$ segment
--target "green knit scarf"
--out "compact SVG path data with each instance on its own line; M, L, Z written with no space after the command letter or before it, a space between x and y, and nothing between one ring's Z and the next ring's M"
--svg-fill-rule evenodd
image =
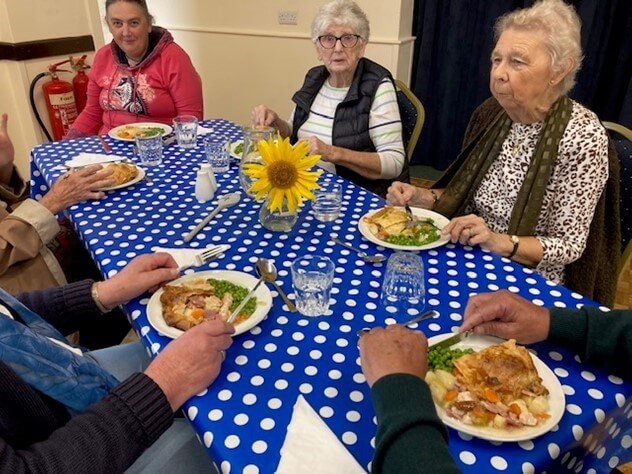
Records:
M559 143L571 117L572 103L568 97L562 96L553 105L545 117L542 129L523 183L519 191L511 215L508 233L518 235L533 235L536 226L549 179L557 157ZM513 122L504 110L495 117L490 125L477 142L447 185L442 195L436 204L434 210L448 217L463 215L466 207L472 200L490 166L497 158Z

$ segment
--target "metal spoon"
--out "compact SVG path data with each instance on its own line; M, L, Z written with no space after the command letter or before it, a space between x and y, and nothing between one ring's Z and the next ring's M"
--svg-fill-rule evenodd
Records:
M285 293L276 282L277 275L278 275L276 267L272 261L264 258L258 258L256 265L257 272L263 280L272 284L283 299L290 312L296 312L297 309L293 302L289 299Z
M365 262L370 263L379 263L386 260L386 256L379 254L370 256L365 252L356 248L332 235L330 235L330 239L335 242L357 253L361 259Z
M440 314L434 310L430 310L406 322L402 323L403 326L409 327L421 321L426 319L433 318ZM371 331L369 328L364 328L357 331L358 338Z

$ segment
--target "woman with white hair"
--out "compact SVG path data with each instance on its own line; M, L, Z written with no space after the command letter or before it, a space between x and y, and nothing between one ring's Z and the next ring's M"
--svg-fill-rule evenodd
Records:
M618 238L618 165L615 154L609 157L607 134L594 113L567 97L581 64L580 21L573 7L560 0L542 0L528 8L508 13L496 22L495 33L497 42L491 55L490 88L492 96L474 112L467 129L462 153L432 189L422 189L396 182L389 190L388 200L396 204L408 204L436 210L452 219L442 232L464 245L476 245L531 267L547 278L607 304L611 301L614 293Z
M403 143L401 122L393 79L389 71L378 64L363 57L370 33L369 22L364 12L352 0L335 0L321 7L312 23L312 37L318 58L324 65L309 69L302 88L292 96L296 106L288 123L265 105L256 106L252 113L253 124L273 126L284 137L290 136L292 144L301 139L309 144L309 153L322 155L319 166L338 174L384 197L390 184L396 179L408 181L408 165Z

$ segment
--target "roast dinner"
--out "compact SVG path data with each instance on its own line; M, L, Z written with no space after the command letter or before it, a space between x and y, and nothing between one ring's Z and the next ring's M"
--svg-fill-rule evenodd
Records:
M156 135L160 134L161 135L165 133L165 129L161 127L154 127L131 125L127 125L118 130L116 130L115 133L118 138L125 139L130 139L132 140L139 136L143 137L147 137Z
M165 285L160 296L163 318L167 324L178 329L185 331L207 320L221 319L226 321L234 309L238 306L248 293L246 288L224 280L210 279L200 279L181 284ZM250 317L256 308L256 297L251 297L233 323L237 325Z
M120 163L110 163L105 168L113 170L112 178L115 180L114 186L118 186L127 183L132 180L137 176L138 172L138 168L134 164Z
M426 381L429 385L435 403L444 409L447 415L465 424L486 427L506 431L537 426L549 418L549 393L537 371L529 353L524 347L516 345L515 340L511 339L501 344L491 346L480 351L462 355L452 361L453 369L444 368L427 371Z
M370 215L363 218L368 227L370 232L378 239L393 244L407 246L421 246L429 244L440 239L440 229L435 226L433 220L429 218L424 219L412 218L401 208L388 206Z

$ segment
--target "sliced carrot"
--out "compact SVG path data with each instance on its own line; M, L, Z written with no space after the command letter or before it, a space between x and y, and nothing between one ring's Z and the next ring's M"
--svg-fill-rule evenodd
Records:
M485 425L489 422L490 418L490 413L486 410L478 406L476 406L471 413L474 425Z
M536 415L536 417L540 419L545 420L551 417L551 415L547 413L541 413Z
M520 406L515 403L511 403L509 406L509 408L516 416L520 416L521 412L521 410Z
M458 395L458 392L455 390L449 390L444 397L444 400L450 402L448 401L452 401L456 399Z
M204 309L200 308L196 308L191 311L191 317L197 320L202 319L204 316Z
M496 403L500 401L500 398L497 393L493 390L489 388L486 388L484 392L485 394L485 398L491 403Z

